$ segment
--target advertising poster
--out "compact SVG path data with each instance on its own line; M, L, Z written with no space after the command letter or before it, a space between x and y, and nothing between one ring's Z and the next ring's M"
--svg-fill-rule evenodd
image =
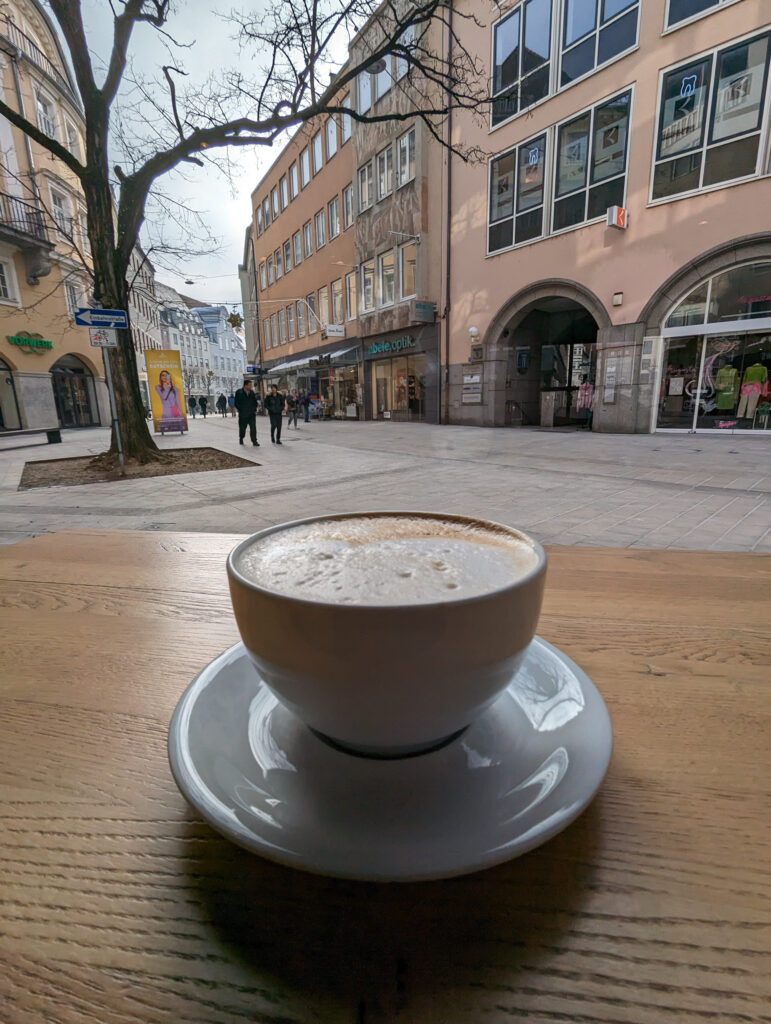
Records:
M153 420L154 432L183 432L188 430L182 380L180 354L178 350L145 350L145 359Z

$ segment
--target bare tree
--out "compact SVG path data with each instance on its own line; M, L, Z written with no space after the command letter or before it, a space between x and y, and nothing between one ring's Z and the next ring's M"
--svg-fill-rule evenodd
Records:
M154 89L145 87L127 71L132 32L139 22L153 26L173 46L179 46L169 33L170 0L109 0L114 14L112 49L101 84L97 81L85 34L80 0L48 0L68 48L85 116L86 150L84 162L0 99L0 113L62 162L78 177L85 197L96 300L105 307L128 309L128 267L157 180L186 164L202 165L231 147L272 146L290 128L312 123L326 114L346 114L363 123L421 116L435 137L446 144L442 124L451 106L477 110L487 101L486 81L475 57L467 51L457 31L459 15L451 0L270 0L252 14L231 15L243 43L254 51L254 65L261 70L250 79L236 72L210 79L204 87L186 88L180 60L161 68L162 79ZM109 352L125 455L143 462L157 456L157 448L147 428L130 331L120 331L118 348ZM360 113L340 104L347 85L391 55L402 59L408 71L399 84L408 100L400 111ZM338 72L335 54L366 25L365 42ZM118 102L118 92L125 79L128 89L139 90L143 103ZM110 170L110 147L117 144L110 128L119 125L119 162Z

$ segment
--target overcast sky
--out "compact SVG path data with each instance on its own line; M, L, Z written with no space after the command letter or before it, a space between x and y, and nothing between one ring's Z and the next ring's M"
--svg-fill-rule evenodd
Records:
M280 146L268 148L256 146L232 150L232 179L230 183L213 169L185 165L185 180L164 178L163 184L178 200L201 212L212 234L221 240L221 250L215 255L195 257L180 265L180 274L174 275L161 268L156 269L158 279L207 303L228 303L241 301L237 267L243 257L244 233L250 218L250 193L280 151ZM214 0L177 0L167 28L178 41L194 44L190 49L174 51L173 63L189 72L188 82L204 81L209 74L222 66L241 67L248 72L253 58L243 52L233 37L236 29L213 10ZM112 40L112 17L107 0L83 0L83 15L95 70L108 61ZM136 70L147 75L157 75L161 66L172 62L160 36L152 26L141 24L135 28L130 51ZM242 0L241 8L259 10L260 0ZM221 12L228 11L237 4L228 2L218 5ZM149 232L143 229L142 240L146 244ZM190 278L195 284L185 284Z

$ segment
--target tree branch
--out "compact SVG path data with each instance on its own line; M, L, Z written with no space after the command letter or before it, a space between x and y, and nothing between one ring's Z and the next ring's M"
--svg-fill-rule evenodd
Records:
M61 143L42 132L38 127L7 105L4 101L0 99L0 114L32 139L37 142L50 153L62 161L78 178L82 182L86 175L86 169Z

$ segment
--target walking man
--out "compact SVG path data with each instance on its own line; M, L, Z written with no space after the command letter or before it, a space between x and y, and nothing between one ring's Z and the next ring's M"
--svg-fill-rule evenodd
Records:
M269 415L270 420L271 442L280 445L282 444L281 439L282 416L285 406L285 398L278 390L277 385L271 385L271 390L264 400L264 405Z
M251 441L254 446L259 446L256 433L256 414L258 401L253 389L252 380L246 380L242 388L236 391L234 398L234 405L238 412L239 442L243 446L247 427L249 428Z

